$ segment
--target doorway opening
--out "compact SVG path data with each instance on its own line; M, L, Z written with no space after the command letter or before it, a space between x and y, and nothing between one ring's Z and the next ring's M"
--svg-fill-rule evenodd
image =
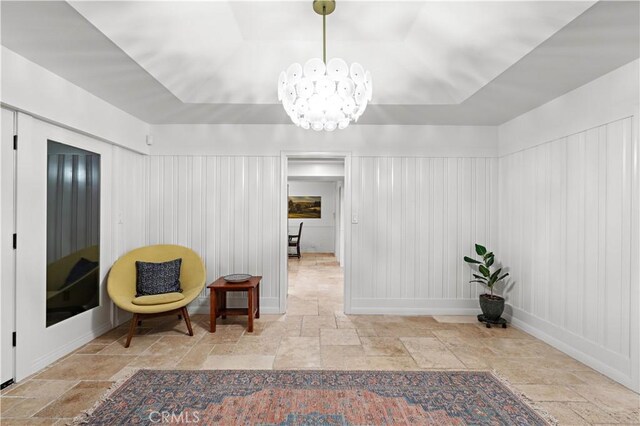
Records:
M347 191L348 181L348 164L349 158L345 156L311 156L289 155L285 158L286 164L282 179L286 181L285 195L286 201L285 216L286 246L284 291L285 299L283 311L290 315L309 315L332 316L337 313L347 312L345 304L347 289L345 273L347 232L346 222L348 207Z

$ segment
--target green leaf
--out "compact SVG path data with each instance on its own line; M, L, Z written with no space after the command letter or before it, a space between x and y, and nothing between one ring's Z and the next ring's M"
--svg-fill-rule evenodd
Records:
M465 256L464 259L465 262L473 264L480 264L482 263L478 261L469 257Z
M502 268L500 268L496 270L489 276L494 279L498 277L500 273Z
M479 283L485 285L486 285L488 284L483 281L476 280L472 280L468 282L471 283Z
M509 276L509 273L505 273L505 274L498 278L496 281L500 281L504 279L505 277Z
M479 267L479 271L481 272L484 277L489 277L491 274L488 268L483 265L480 265Z
M493 265L494 261L494 257L492 256L488 258L487 258L485 262L485 265L488 267Z
M494 253L492 252L490 252L483 255L483 257L485 260L489 258L490 257L494 257Z
M480 275L476 274L472 274L475 278L483 280L486 280L486 278Z
M481 256L485 255L487 253L487 249L483 246L478 244L475 244L475 249L477 254Z

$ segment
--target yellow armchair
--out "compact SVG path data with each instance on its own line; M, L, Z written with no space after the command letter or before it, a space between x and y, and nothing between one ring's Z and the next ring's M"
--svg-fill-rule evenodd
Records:
M125 346L129 347L132 338L137 324L142 318L173 314L183 315L190 335L193 335L190 319L186 306L200 294L204 287L206 276L204 264L199 255L189 248L177 245L152 245L132 250L117 260L112 267L108 277L107 288L109 296L118 307L134 314ZM169 293L161 295L136 297L136 261L152 262L157 263L173 260L178 258L182 258L180 281L182 293Z

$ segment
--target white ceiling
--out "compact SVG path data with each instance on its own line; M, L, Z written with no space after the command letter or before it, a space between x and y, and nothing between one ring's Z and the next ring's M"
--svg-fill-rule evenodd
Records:
M640 50L640 1L474 1L415 1L411 2L338 0L336 11L328 17L328 55L360 62L373 73L374 98L357 124L380 124L493 125L502 123L638 58ZM291 124L276 97L276 77L288 64L321 55L321 18L311 10L311 0L275 2L267 1L141 1L85 2L1 0L0 9L2 45L150 124Z
M351 62L359 62L372 72L375 87L373 103L381 105L416 105L461 103L591 6L595 1L554 2L550 1L470 2L415 1L401 2L351 1L339 0L335 12L327 18L328 36L328 58L336 56ZM269 104L277 102L276 89L277 75L292 62L302 62L321 55L321 17L313 12L310 0L282 2L248 1L181 2L167 1L75 1L69 3L83 16L183 103Z

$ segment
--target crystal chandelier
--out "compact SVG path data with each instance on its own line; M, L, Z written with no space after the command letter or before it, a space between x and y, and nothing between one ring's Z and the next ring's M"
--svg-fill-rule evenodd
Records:
M336 57L326 62L326 16L335 11L335 0L313 0L313 10L323 16L323 59L315 58L308 60L303 66L298 63L291 64L286 70L280 73L278 84L278 98L294 124L305 129L333 131L337 128L343 129L362 115L372 97L372 87L371 74L358 63L352 63L350 67L344 60Z

